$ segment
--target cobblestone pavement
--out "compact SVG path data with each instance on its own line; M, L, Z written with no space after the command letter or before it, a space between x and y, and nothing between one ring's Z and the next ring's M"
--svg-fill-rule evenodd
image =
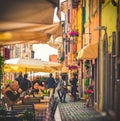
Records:
M67 103L59 103L58 107L60 112L61 120L64 121L111 121L107 118L109 117L102 116L96 111L92 108L88 108L83 104L85 103L80 101L74 102L67 101Z

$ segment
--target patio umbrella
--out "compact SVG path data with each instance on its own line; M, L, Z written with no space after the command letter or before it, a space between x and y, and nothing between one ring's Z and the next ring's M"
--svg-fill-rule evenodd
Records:
M26 72L53 72L59 70L61 68L61 64L60 63L52 62L43 61L32 59L26 59L17 58L13 59L10 59L5 61L4 72L21 72L19 71Z

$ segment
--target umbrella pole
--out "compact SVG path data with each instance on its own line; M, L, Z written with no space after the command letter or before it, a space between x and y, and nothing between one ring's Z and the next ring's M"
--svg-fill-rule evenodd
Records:
M27 68L25 68L25 73L27 73Z

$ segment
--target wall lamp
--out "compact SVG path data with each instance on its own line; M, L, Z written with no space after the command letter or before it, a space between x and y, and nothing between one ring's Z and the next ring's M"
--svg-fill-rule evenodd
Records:
M106 34L107 27L105 26L98 26L93 30L95 31L100 30L104 30Z
M95 31L98 30L104 30L105 34L104 32L104 36L107 40L107 27L105 26L99 26L94 29Z
M97 31L95 30L106 30L108 28L105 26L98 26L93 30Z

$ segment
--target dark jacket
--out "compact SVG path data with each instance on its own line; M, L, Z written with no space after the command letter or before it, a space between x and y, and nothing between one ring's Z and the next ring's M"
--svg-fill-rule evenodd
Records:
M22 81L25 79L21 76L23 75L19 75L16 79L15 77L16 82L17 80L20 88L22 87Z
M78 81L76 77L72 78L72 80L70 82L72 87L71 92L72 93L76 93L77 91L77 86L78 88L77 83Z
M76 86L78 81L77 78L73 77L75 78L72 78L72 80L70 82L72 86Z
M61 83L61 93L66 94L67 92L67 83L64 79Z
M50 88L55 88L55 83L56 85L54 78L53 77L49 77L47 81L47 87Z
M21 87L22 91L27 91L31 88L31 84L30 80L29 80L26 78L24 78L21 82Z
M8 106L9 107L14 104L15 104L17 100L20 96L20 93L14 91L9 87L7 87L5 91L4 99Z

